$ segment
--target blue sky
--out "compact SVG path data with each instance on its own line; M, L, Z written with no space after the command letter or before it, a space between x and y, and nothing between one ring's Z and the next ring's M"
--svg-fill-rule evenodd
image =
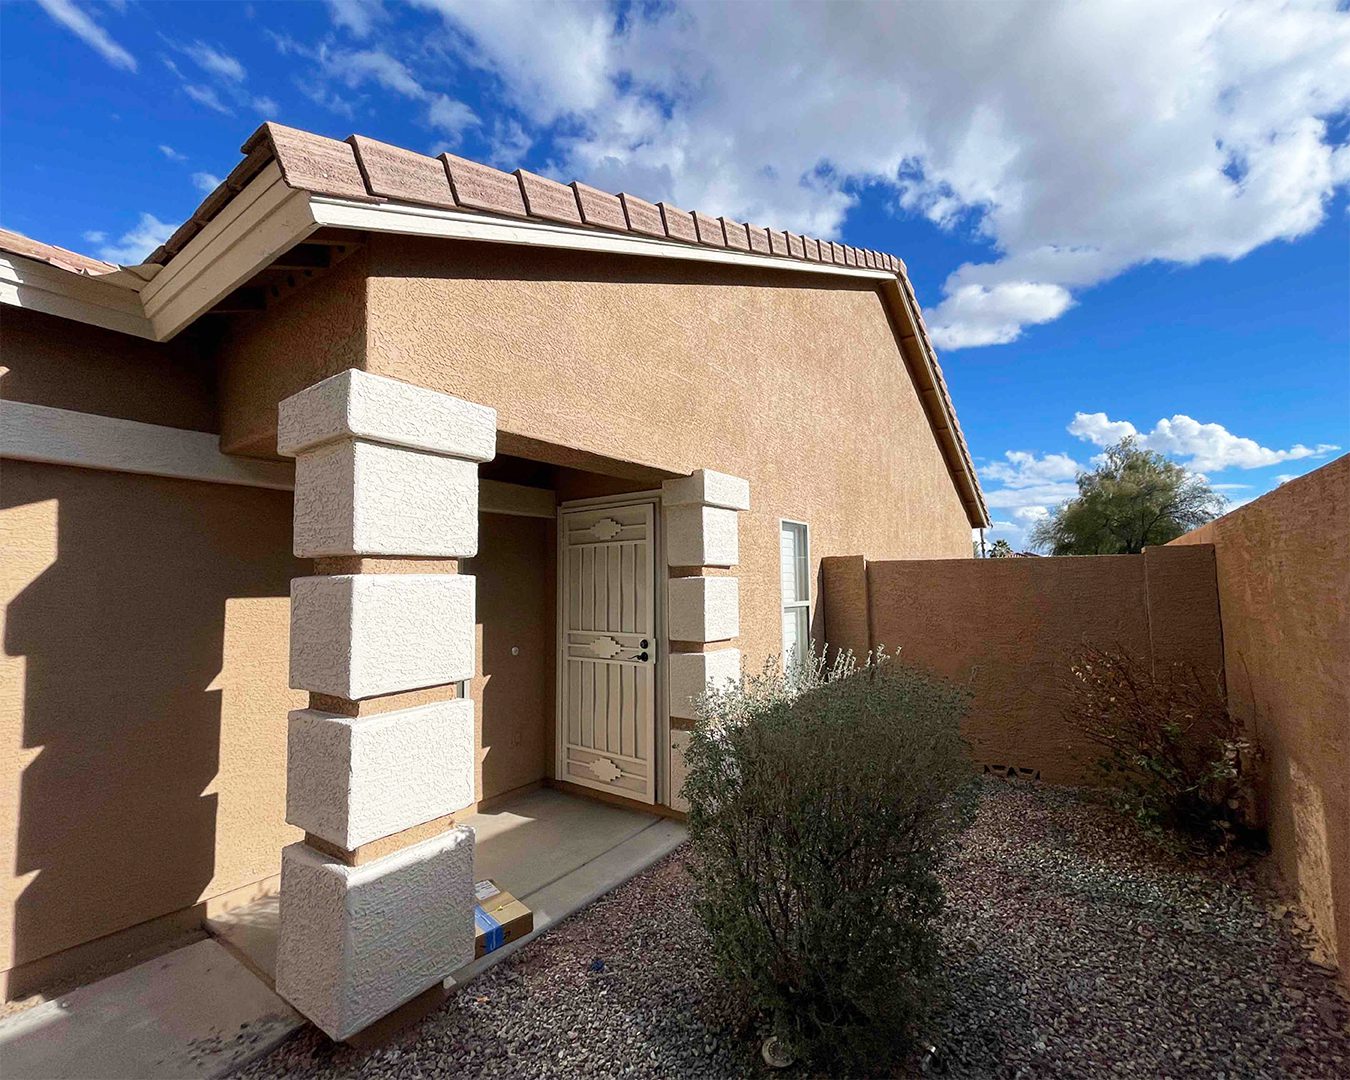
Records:
M265 118L341 138L354 131L430 153L444 150L897 253L908 262L1001 534L1019 545L1027 526L1072 491L1073 474L1113 439L1134 429L1149 444L1202 471L1237 504L1350 448L1350 18L1336 3L1028 3L871 5L637 4L553 6L482 2L178 3L23 0L0 4L0 226L115 261L134 262L155 246L238 160L238 145Z

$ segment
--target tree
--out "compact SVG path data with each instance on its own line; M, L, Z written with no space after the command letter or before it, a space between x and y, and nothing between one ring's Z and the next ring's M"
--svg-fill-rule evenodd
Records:
M993 558L999 558L1012 557L1014 553L1008 541L1002 537L994 541L989 550L988 557Z
M1054 514L1035 525L1030 536L1032 546L1054 555L1129 554L1141 553L1145 546L1162 545L1220 515L1226 501L1211 489L1204 478L1156 453L1139 447L1131 436L1105 450L1102 463L1094 470L1077 476L1078 496L1063 503Z

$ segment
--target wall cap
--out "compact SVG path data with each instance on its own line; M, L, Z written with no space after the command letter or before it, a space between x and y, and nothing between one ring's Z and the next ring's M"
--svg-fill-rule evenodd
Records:
M479 462L491 460L495 456L496 410L401 381L350 368L309 387L280 402L278 413L278 453L291 457L339 439L364 439Z
M750 487L749 480L707 469L698 469L689 476L665 481L662 485L662 498L664 506L703 505L739 511L750 509Z

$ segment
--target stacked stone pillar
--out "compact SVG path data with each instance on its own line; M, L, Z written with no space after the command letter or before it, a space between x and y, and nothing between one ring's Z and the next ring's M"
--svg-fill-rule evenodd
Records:
M292 582L290 686L310 692L310 708L291 713L288 743L287 820L307 835L283 851L276 990L335 1040L347 1038L435 984L473 957L473 833L452 817L474 801L475 753L473 701L455 698L452 684L474 676L475 580L457 573L457 559L476 555L478 534L478 464L495 456L495 410L362 371L349 369L280 403L278 450L296 458L294 554L315 560L316 574Z
M662 484L662 503L665 520L666 560L671 572L667 587L667 627L671 648L667 668L671 724L670 759L670 805L676 809L688 809L679 792L684 776L683 755L696 711L695 700L711 686L739 677L741 652L727 643L739 636L739 579L728 571L739 563L739 513L750 508L748 480L705 469Z

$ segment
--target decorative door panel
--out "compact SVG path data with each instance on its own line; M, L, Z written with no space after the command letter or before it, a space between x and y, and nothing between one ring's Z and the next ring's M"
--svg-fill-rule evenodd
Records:
M649 803L655 802L655 636L654 503L635 504L564 512L560 519L560 572L562 591L560 667L559 778Z

